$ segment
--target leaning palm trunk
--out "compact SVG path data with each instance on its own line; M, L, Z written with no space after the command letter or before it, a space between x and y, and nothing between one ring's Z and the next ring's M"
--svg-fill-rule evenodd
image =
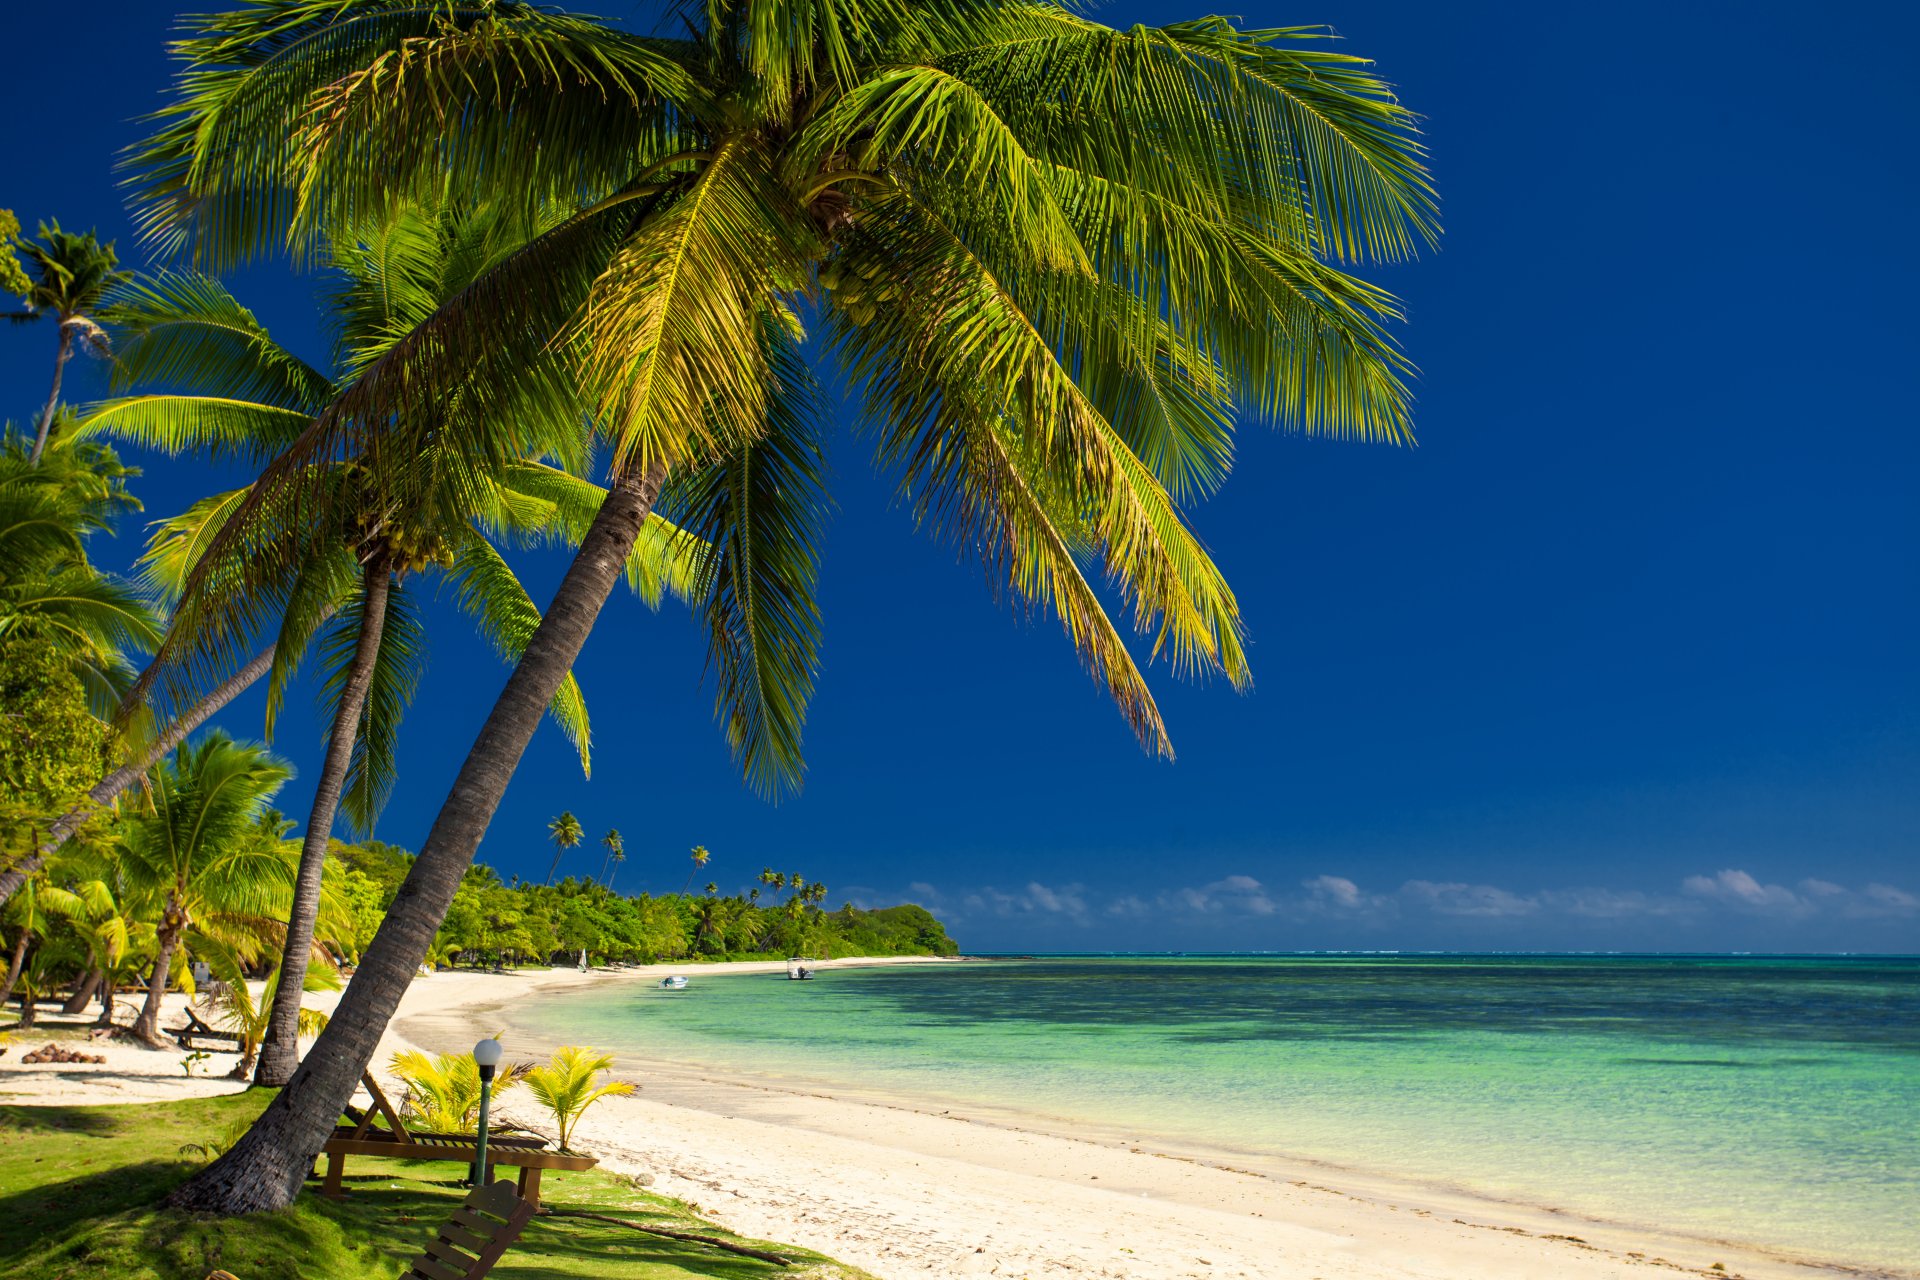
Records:
M12 951L4 984L0 986L0 1006L10 999L22 970L31 935L27 927L23 924L19 927Z
M167 988L173 956L186 923L176 894L169 893L157 937L158 947L145 1003L132 1028L135 1037L156 1048L164 1047L159 1030L162 1002Z
M275 1088L287 1084L298 1063L297 1032L300 1007L318 912L328 845L352 759L357 733L382 639L391 582L386 555L377 553L363 568L363 603L355 651L343 684L302 847L280 969L267 1030L259 1052L256 1084Z
M281 1209L292 1202L368 1065L390 1018L424 958L534 730L577 657L622 569L665 478L659 471L622 478L612 486L558 590L471 749L418 856L322 1036L251 1130L220 1158L171 1194L171 1205L198 1211L232 1214Z
M63 379L64 369L72 354L73 335L70 322L63 320L60 327L58 349L50 393L38 420L35 441L28 464L37 468L43 454L54 415L58 405Z
M97 968L89 971L83 979L79 981L74 992L62 1006L61 1011L63 1015L75 1015L83 1012L100 987L104 979L102 972Z
M0 873L0 906L4 904L90 817L112 801L209 718L230 703L271 669L276 646L270 644L243 668L170 724L166 731L137 756L104 777L89 790L84 800L54 822L34 853Z

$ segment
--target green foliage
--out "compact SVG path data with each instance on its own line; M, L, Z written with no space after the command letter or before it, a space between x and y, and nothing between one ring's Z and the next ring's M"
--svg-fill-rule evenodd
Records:
M476 1127L483 1086L472 1052L431 1057L417 1050L396 1052L389 1061L389 1070L405 1084L404 1110L432 1132L467 1133ZM495 1097L519 1083L532 1069L529 1063L500 1068L491 1086Z
M99 572L86 556L89 538L111 530L118 515L140 509L125 483L139 472L123 465L112 450L95 443L58 439L35 466L26 441L10 436L0 446L0 641L21 637L61 655L85 685L95 712L105 715L132 678L127 654L153 647L160 640L158 622L139 591L117 577Z
M1224 481L1240 419L1370 441L1409 439L1411 367L1392 338L1399 302L1349 268L1403 260L1438 237L1438 211L1414 117L1363 57L1336 51L1319 28L1240 29L1221 17L1116 31L1053 3L902 4L722 0L686 8L672 34L645 36L536 5L402 6L369 2L258 6L189 23L176 99L134 157L137 221L160 242L221 266L289 247L305 258L425 192L490 203L530 234L365 373L273 475L262 501L311 512L333 503L308 462L384 449L397 478L410 471L410 404L455 405L442 430L476 457L501 453L520 369L544 373L561 354L619 474L669 476L663 509L690 522L716 549L702 579L721 723L749 781L770 792L798 783L800 730L817 666L811 551L824 503L815 446L820 412L789 360L802 312L817 315L843 378L861 398L878 463L922 523L984 561L991 584L1024 608L1055 612L1077 653L1148 750L1170 756L1172 744L1141 668L1162 655L1177 674L1251 680L1237 599L1190 525L1186 507ZM1144 662L1107 612L1113 599L1131 610Z
M130 278L128 273L119 270L114 243L100 244L94 231L78 234L64 231L56 222L39 224L37 240L21 243L32 276L24 298L33 311L50 313L58 320L78 326L82 344L105 353L104 331L86 317L95 312L110 291Z
M304 471L328 493L326 516L301 511L283 520L255 488L208 496L157 528L145 562L150 582L176 609L166 643L150 675L178 698L224 677L269 634L277 644L269 687L269 732L288 681L319 638L322 707L334 707L357 642L367 563L385 564L394 576L371 685L356 736L342 807L352 827L368 832L393 785L397 728L424 669L426 636L408 583L426 571L445 571L456 603L506 661L519 657L541 616L500 549L576 540L605 491L572 474L586 458L578 389L548 370L522 372L514 441L485 457L450 450L434 427L446 406L436 404L413 443L333 459ZM161 450L262 463L282 457L350 391L358 377L457 295L474 274L510 250L527 229L487 210L427 201L346 230L328 245L337 280L327 299L338 338L332 368L324 372L281 345L221 282L194 273L169 271L116 289L101 318L118 336L114 398L90 407L76 431L82 437L110 436ZM689 592L702 547L661 524L632 554L628 578L652 604L667 590ZM590 729L584 695L570 676L549 708L588 768ZM407 480L387 460L395 448L428 462L426 473Z
M558 1131L558 1149L569 1152L573 1130L581 1116L595 1101L608 1096L627 1096L635 1091L630 1082L599 1080L600 1074L612 1066L612 1057L583 1046L565 1046L556 1051L547 1065L533 1068L525 1074L528 1090L553 1114Z
M107 726L91 714L84 686L58 651L24 634L0 637L0 866L31 852L36 835L80 799L104 772L109 735Z
M249 1077L268 1029L272 1007L280 978L280 970L277 966L268 974L257 995L248 983L231 983L223 985L214 1003L222 1015L222 1025L239 1036L239 1060L232 1073L238 1080ZM316 959L304 972L303 990L313 992L336 992L343 988L339 973L325 959ZM298 1013L297 1034L304 1037L317 1036L328 1022L327 1014L303 1006Z
M31 289L32 283L20 261L19 254L22 246L21 225L12 210L0 209L0 292L20 297L24 302Z
M201 1280L217 1268L251 1280L393 1280L465 1195L450 1179L452 1165L382 1160L377 1176L349 1180L353 1193L339 1202L305 1194L285 1211L228 1218L186 1214L158 1208L173 1185L203 1167L203 1150L220 1148L271 1100L272 1091L255 1090L212 1098L98 1107L0 1107L0 1194L10 1210L0 1222L0 1254L7 1274L80 1280ZM569 1280L685 1280L690 1276L756 1280L801 1273L816 1280L865 1280L863 1274L797 1247L756 1242L797 1259L795 1269L716 1252L697 1243L643 1236L619 1225L545 1217L515 1244L495 1274ZM635 1190L615 1175L596 1171L547 1175L542 1198L557 1204L686 1231L736 1238L723 1228L694 1216L683 1204Z

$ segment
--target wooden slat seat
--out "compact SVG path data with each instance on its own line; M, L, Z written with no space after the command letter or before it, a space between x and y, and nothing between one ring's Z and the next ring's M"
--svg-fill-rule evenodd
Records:
M216 1049L231 1050L241 1045L241 1037L236 1033L214 1028L200 1019L189 1006L183 1011L187 1020L187 1026L171 1032L179 1047L192 1051L198 1047L193 1042L197 1040L211 1041Z
M366 1156L395 1159L444 1161L470 1165L476 1156L476 1141L470 1136L457 1143L417 1141L402 1143L387 1139L369 1140L337 1137L327 1141L321 1152L328 1159L321 1194L337 1199L345 1195L342 1180L347 1156ZM546 1171L583 1171L597 1166L598 1158L515 1146L500 1147L489 1137L488 1166L518 1167L518 1194L538 1206L541 1175Z
M513 1186L504 1180L474 1190L453 1213L438 1235L413 1262L406 1280L480 1280L519 1236L536 1212L536 1206L517 1195Z
M339 1125L321 1149L327 1163L320 1194L336 1200L344 1195L343 1178L346 1157L359 1156L472 1163L477 1155L477 1135L411 1131L369 1072L362 1079L374 1103L363 1113L350 1107L347 1115L357 1123ZM546 1170L581 1171L597 1166L597 1158L546 1150L547 1140L536 1135L488 1133L488 1164L518 1168L517 1197L538 1208L541 1177ZM376 1115L385 1117L392 1129L383 1130L373 1125Z

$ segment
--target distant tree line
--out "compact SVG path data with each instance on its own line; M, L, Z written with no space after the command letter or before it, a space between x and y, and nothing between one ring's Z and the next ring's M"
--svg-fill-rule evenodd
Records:
M939 920L923 907L909 904L870 910L844 904L834 911L825 908L826 886L794 874L762 870L759 886L743 894L721 895L711 883L701 893L620 894L596 879L569 876L552 885L502 879L492 867L478 862L466 872L429 955L435 967L480 967L571 962L584 951L590 963L809 956L956 955L959 949ZM412 853L379 841L332 844L326 869L330 897L341 903L351 923L339 940L342 961L352 961L373 935L413 861Z

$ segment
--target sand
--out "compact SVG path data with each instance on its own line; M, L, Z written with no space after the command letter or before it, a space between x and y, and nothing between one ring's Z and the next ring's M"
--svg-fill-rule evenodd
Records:
M640 1086L635 1096L601 1101L581 1122L575 1140L614 1170L654 1174L656 1190L686 1200L741 1233L813 1247L889 1280L927 1276L1245 1280L1582 1280L1688 1274L1770 1280L1897 1275L1822 1267L1726 1244L1690 1239L1323 1166L1209 1152L976 1109L950 1110L833 1087L814 1088L714 1072L697 1065L620 1057L615 1072ZM381 1048L380 1067L395 1048L454 1051L511 1022L511 1006L540 992L598 982L653 982L666 973L766 972L781 965L752 963L510 975L444 973L422 978L409 990ZM213 1055L209 1075L188 1079L174 1053L110 1044L106 1066L18 1066L18 1055L52 1037L25 1034L0 1061L0 1101L34 1103L145 1101L226 1091L232 1055ZM509 1093L499 1109L505 1119L551 1133L525 1094ZM509 1036L510 1058L537 1057L550 1047L528 1033Z

